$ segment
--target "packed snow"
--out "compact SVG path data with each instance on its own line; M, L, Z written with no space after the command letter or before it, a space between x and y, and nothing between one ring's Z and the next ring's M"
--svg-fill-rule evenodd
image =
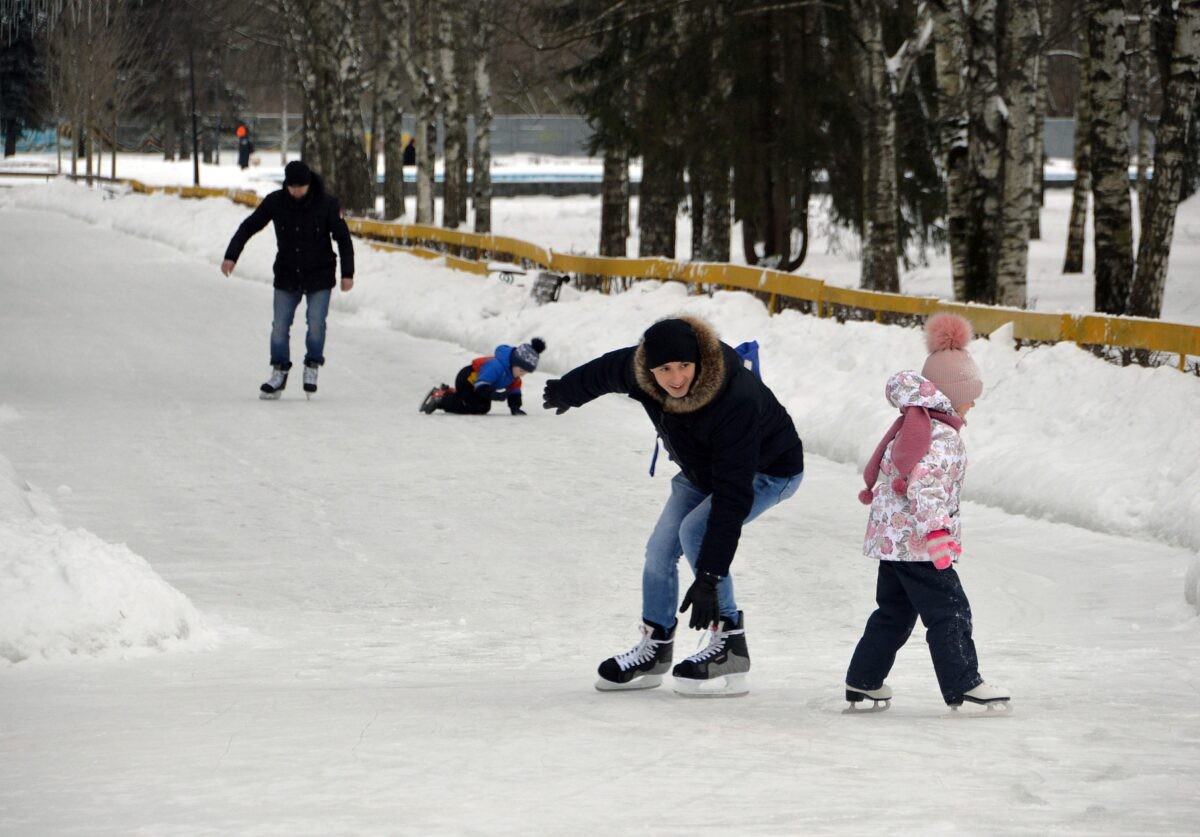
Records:
M8 833L693 833L698 827L742 833L1193 833L1200 818L1199 676L1200 394L1195 378L1171 369L1117 368L1069 345L1015 350L1003 331L971 345L986 387L964 433L971 463L964 492L964 577L984 676L1013 690L1013 717L975 721L947 718L919 630L896 662L892 710L868 717L842 716L842 675L872 604L875 566L862 555L861 467L891 419L882 386L891 372L924 362L920 331L786 314L772 318L746 293L687 298L681 285L649 283L611 297L565 289L559 303L538 307L520 281L511 285L359 244L356 289L335 295L320 393L308 402L293 384L278 403L256 399L267 369L273 235L257 235L229 279L217 270L226 242L247 210L222 200L191 201L55 183L0 189L0 538L0 831ZM637 695L593 691L595 664L636 640L641 554L674 468L646 477L654 434L638 406L613 396L559 417L537 408L541 383L596 354L632 342L653 319L681 311L709 318L727 342L760 341L765 378L794 416L808 456L799 494L747 527L734 566L754 664L750 697L733 701L680 699L666 687ZM528 385L530 417L418 415L420 397L476 355L538 334L550 345ZM513 200L504 206L545 236L503 232L554 246L582 201ZM1179 314L1200 322L1200 304ZM677 660L694 640L681 634Z

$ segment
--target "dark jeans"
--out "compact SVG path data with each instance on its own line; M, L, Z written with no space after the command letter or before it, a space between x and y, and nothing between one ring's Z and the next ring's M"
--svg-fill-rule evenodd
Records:
M445 412L463 414L484 414L490 411L492 402L490 398L485 398L476 394L473 385L468 379L473 370L471 365L467 365L460 370L455 381L455 392L448 394L442 399L440 406Z
M869 618L864 633L855 650L846 677L848 686L861 689L875 689L881 686L892 668L897 653L909 638L919 615L926 629L926 638L943 698L949 703L983 682L978 672L978 659L973 641L970 605L954 568L938 571L931 562L879 561L876 597L878 608Z

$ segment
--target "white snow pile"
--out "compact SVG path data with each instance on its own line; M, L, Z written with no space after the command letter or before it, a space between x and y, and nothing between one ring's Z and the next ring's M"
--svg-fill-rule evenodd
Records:
M28 660L80 657L125 657L193 645L211 634L191 602L154 572L145 560L122 545L108 544L84 529L67 529L58 523L46 497L37 493L19 478L8 459L0 454L0 667Z
M895 370L922 367L926 354L920 330L865 323L845 323L789 312L771 318L760 301L741 291L688 297L683 284L644 282L621 294L580 293L567 285L558 304L536 306L525 286L462 273L403 254L378 252L360 242L356 249L356 285L353 293L334 295L334 309L358 313L361 325L391 326L411 334L453 341L476 353L490 352L497 344L541 336L549 343L538 371L557 374L613 348L631 344L654 319L683 312L706 317L731 345L755 338L761 347L764 377L789 410L809 451L863 467L893 415L883 396L884 383ZM964 495L969 500L1036 517L1072 523L1094 530L1150 537L1200 550L1200 431L1200 387L1194 377L1170 368L1119 367L1100 360L1071 344L1015 349L1007 326L989 340L976 340L970 349L984 376L984 392L964 432L971 464ZM249 210L230 202L90 191L63 181L14 191L0 199L22 208L57 212L168 245L213 263L214 293L224 281L271 282L275 237L265 231L250 241L231 280L217 271L228 240ZM431 370L431 378L451 372Z

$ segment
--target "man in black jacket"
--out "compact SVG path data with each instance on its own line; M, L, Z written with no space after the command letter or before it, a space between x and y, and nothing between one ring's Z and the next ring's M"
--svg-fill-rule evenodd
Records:
M734 349L720 341L709 324L693 316L661 320L646 330L639 345L610 352L545 385L544 406L562 413L607 393L624 393L641 403L680 471L672 480L671 495L648 542L643 572L642 639L629 651L601 662L596 688L607 691L656 687L671 663L679 591L678 558L685 555L696 575L678 612L691 611L689 626L713 631L708 646L674 667L675 691L692 696L733 696L748 692L749 659L742 612L737 607L729 571L744 524L796 492L803 475L803 449L790 417L769 389L744 364Z
M247 241L270 221L274 226L278 250L274 265L274 313L270 344L272 377L260 387L260 399L278 399L286 385L290 362L290 329L301 298L307 296L307 329L304 377L304 391L309 394L317 391L317 371L324 362L325 327L337 262L330 243L330 237L337 241L341 262L341 290L348 293L353 287L354 257L352 240L336 199L325 192L321 178L300 161L293 161L285 167L284 188L269 194L239 227L228 246L221 269L225 276L230 276Z

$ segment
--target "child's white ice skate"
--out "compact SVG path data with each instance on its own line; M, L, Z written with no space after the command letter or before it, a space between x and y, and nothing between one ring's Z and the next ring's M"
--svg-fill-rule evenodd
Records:
M891 688L885 684L876 689L860 689L845 683L845 695L849 705L842 714L852 714L881 712L888 709L893 695ZM870 707L860 706L867 700L873 701Z

